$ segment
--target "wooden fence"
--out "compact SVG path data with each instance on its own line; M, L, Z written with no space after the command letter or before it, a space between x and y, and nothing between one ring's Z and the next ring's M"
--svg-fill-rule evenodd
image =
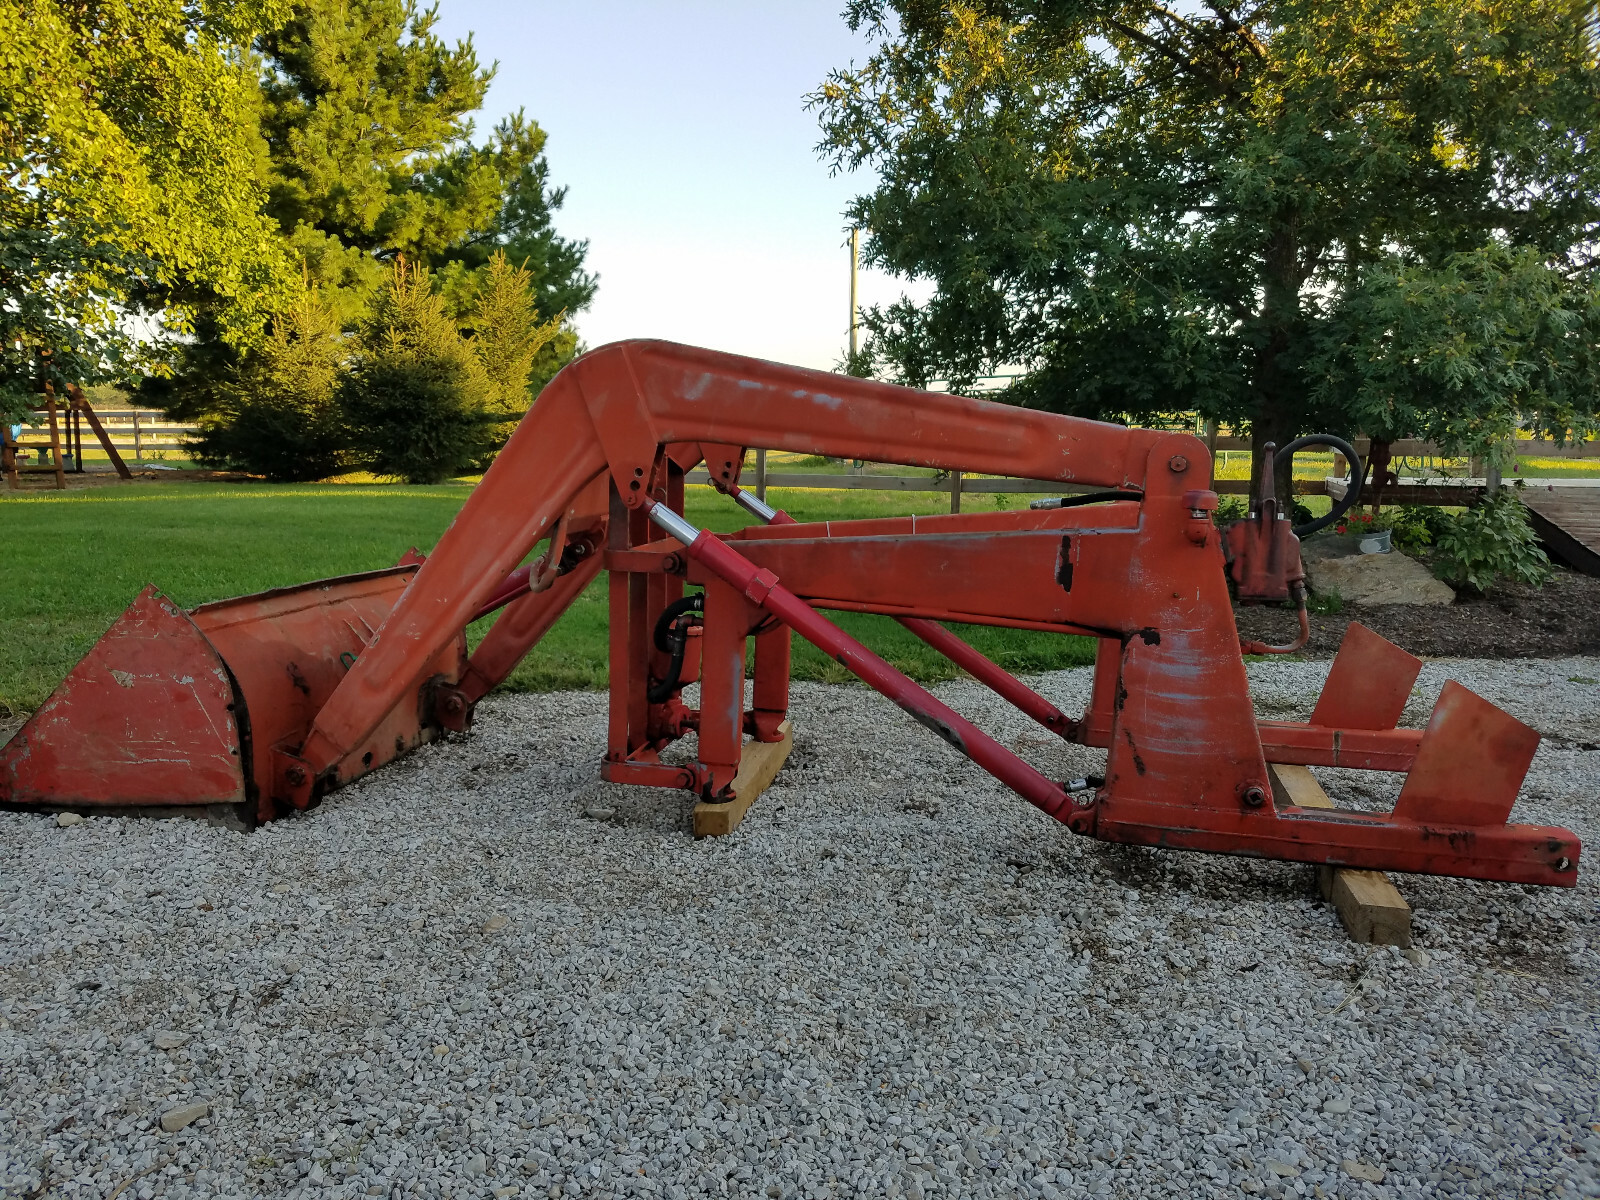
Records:
M766 470L766 452L756 452L753 474L747 476L760 496L769 488L844 489L949 493L952 511L959 511L962 494L1062 495L1096 490L1073 485L1009 477L969 476L957 471L920 475L877 474L860 468L844 474ZM197 426L172 421L156 410L95 409L117 451L134 464L157 461L169 454L187 455L187 437L197 432ZM1473 487L1464 479L1459 481L1422 483L1404 480L1383 490L1386 503L1462 504ZM1600 459L1600 441L1562 446L1541 439L1516 443L1517 455L1530 458ZM1412 458L1459 461L1432 443L1407 438L1390 444L1392 459ZM42 411L33 415L34 431L25 431L21 443L26 451L50 445L42 429L48 419ZM1217 453L1249 452L1250 438L1219 435L1213 444ZM1213 486L1223 495L1248 495L1247 479L1220 479ZM1295 492L1304 495L1326 495L1328 490L1324 480L1296 480ZM689 474L687 483L709 484L709 476L701 470ZM1369 448L1368 438L1355 441L1355 448L1365 456ZM97 443L85 442L85 451L98 452ZM1469 474L1480 475L1474 464L1469 465Z
M188 448L185 438L198 431L196 426L172 421L159 411L100 409L94 410L116 449L130 462L158 461L159 457L174 452L186 455ZM31 428L24 428L18 443L24 452L49 451L48 413L40 411L30 415ZM85 455L101 453L98 441L91 436L84 439ZM65 433L68 414L64 406L56 418L63 428L63 451L68 449Z

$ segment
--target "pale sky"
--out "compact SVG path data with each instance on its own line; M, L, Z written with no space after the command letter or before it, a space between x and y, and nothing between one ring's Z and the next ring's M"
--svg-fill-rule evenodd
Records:
M867 48L840 19L841 0L715 2L440 0L440 34L451 41L472 32L481 62L500 62L478 124L480 136L506 113L521 107L547 131L552 180L570 189L556 224L562 235L588 239L599 288L594 305L576 319L580 334L591 347L626 337L659 337L812 367L831 368L841 359L847 340L849 259L843 209L871 179L833 176L814 150L821 128L802 100L834 68L865 60ZM862 303L888 301L906 289L900 281L863 272Z

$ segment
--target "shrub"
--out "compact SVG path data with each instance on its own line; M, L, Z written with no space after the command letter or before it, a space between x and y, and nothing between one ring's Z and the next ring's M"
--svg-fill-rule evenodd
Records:
M1402 505L1383 512L1380 517L1381 525L1390 529L1393 544L1403 551L1414 554L1427 550L1450 526L1451 518L1437 507L1425 505Z
M337 473L345 467L344 435L336 401L337 380L347 354L336 317L312 291L296 309L279 317L267 342L230 375L222 389L219 410L203 418L192 444L194 458L207 467L241 470L277 481L314 481Z
M400 264L375 304L373 315L361 333L361 350L340 388L340 400L357 464L374 473L414 483L435 483L466 472L490 453L496 416L489 409L495 388L476 352L447 313L443 299L433 292L427 269Z
M1550 574L1549 558L1538 545L1523 506L1514 489L1501 488L1485 496L1476 506L1453 518L1435 540L1436 551L1435 570L1439 577L1455 586L1483 593L1495 580L1504 579L1539 586L1548 581Z
M530 388L541 353L564 333L564 312L542 321L537 308L530 271L510 265L503 251L497 251L483 267L481 284L470 317L471 346L483 368L489 387L487 406L493 416L484 429L485 445L473 465L483 471L514 430L517 422L531 404Z

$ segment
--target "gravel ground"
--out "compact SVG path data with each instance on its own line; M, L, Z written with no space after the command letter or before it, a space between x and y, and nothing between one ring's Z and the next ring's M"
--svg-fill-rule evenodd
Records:
M0 815L0 1193L7 1197L378 1196L1600 1196L1600 887L1592 864L1574 891L1399 876L1415 912L1419 955L1351 945L1299 866L1105 846L1079 839L999 788L870 692L822 685L796 687L794 757L734 837L695 843L682 795L593 783L604 734L603 695L504 697L485 704L472 738L434 747L333 798L315 813L244 835L196 822L92 819L66 829L39 815ZM1420 721L1445 677L1459 678L1546 732L1516 816L1600 834L1600 725L1600 659L1428 663L1410 717ZM964 682L940 691L1058 776L1095 768L1095 753L1057 743ZM1327 663L1252 664L1262 714L1307 714ZM1362 805L1394 797L1395 777L1322 771L1334 797ZM1083 703L1088 673L1048 675L1039 685L1066 707Z

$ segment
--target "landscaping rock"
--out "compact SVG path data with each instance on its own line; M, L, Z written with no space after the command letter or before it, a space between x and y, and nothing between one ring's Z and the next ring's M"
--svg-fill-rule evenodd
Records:
M1396 551L1386 554L1345 556L1316 559L1307 564L1313 592L1320 595L1336 594L1345 602L1361 606L1394 604L1427 606L1453 604L1456 595L1449 586L1433 576L1425 566Z
M160 1121L161 1128L168 1133L175 1132L183 1129L209 1114L209 1105L205 1103L196 1103L176 1107L162 1114Z

